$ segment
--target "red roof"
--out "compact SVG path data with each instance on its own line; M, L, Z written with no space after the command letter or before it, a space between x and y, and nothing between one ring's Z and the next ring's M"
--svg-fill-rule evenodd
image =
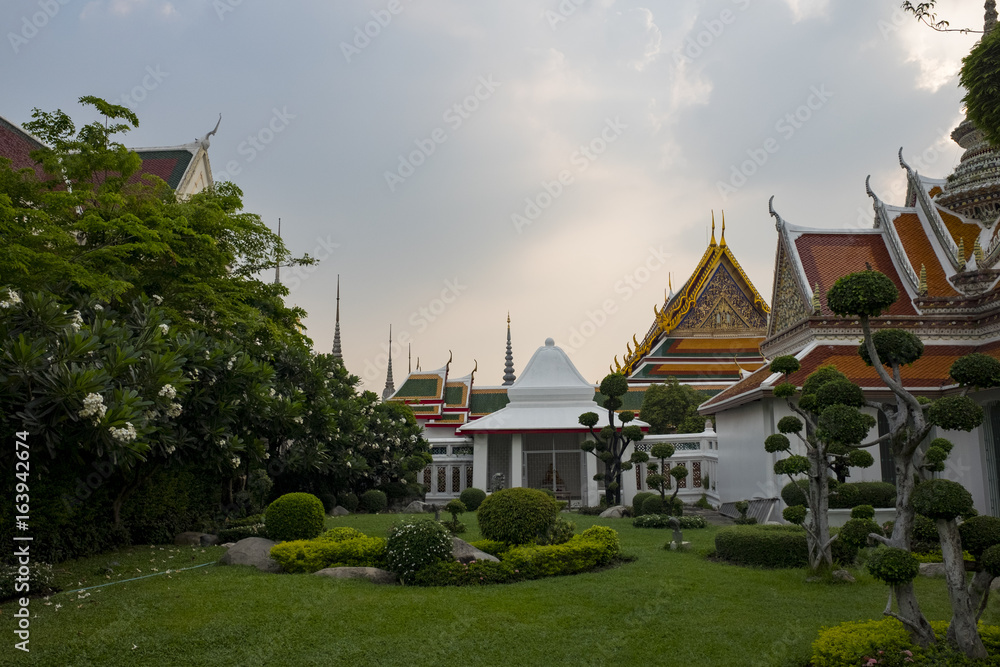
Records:
M821 303L824 312L830 312L826 304L826 293L837 279L854 272L862 271L869 267L885 274L895 283L901 296L907 293L895 267L882 235L870 233L835 233L807 232L799 236L794 242L811 290L818 284ZM900 298L888 310L888 315L915 315L916 312L909 298Z
M45 177L41 166L31 159L30 152L45 147L41 143L22 129L12 124L0 117L0 157L11 159L13 169L17 170L25 168L33 168L40 178Z
M892 224L895 228L912 267L919 273L921 265L925 267L928 287L928 296L935 297L944 297L958 296L959 294L946 279L946 273L916 213L907 213L897 216Z

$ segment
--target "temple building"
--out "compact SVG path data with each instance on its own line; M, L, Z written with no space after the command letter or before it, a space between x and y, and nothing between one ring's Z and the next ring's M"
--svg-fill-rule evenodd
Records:
M639 410L647 386L675 377L681 384L689 385L709 398L763 366L765 362L759 347L766 334L769 307L746 275L725 239L725 219L723 214L720 240L716 242L714 213L710 243L692 274L675 294L671 288L660 309L653 305L654 320L642 340L633 335L632 344L627 344L623 364L616 355L611 371L626 374L630 387L622 409Z
M818 367L832 363L876 401L892 397L872 368L865 365L857 353L861 332L858 321L835 316L826 305L826 293L839 277L870 268L886 274L896 285L901 298L872 326L902 328L919 336L926 346L922 358L901 370L903 384L913 393L933 399L960 391L947 372L956 358L972 352L1000 355L1000 223L1000 182L996 178L1000 154L967 119L951 135L965 151L957 168L945 179L924 177L909 166L900 151L899 162L908 186L902 205L886 204L868 187L875 213L872 229L823 229L791 224L771 208L777 232L771 319L761 349L767 358L794 354L802 368L789 379L799 386ZM724 489L723 500L776 497L786 480L773 475L773 465L778 455L764 453L763 439L776 431L777 420L790 413L784 400L773 398L773 388L781 378L764 367L702 404L700 412L716 416L719 439L719 489ZM946 437L956 445L941 476L960 482L972 492L978 511L1000 516L1000 389L970 393L986 410L986 422L971 433L932 430L929 438ZM867 470L852 469L851 481L872 480L895 481L891 455L886 447L872 453L876 464ZM888 428L883 416L877 415L879 424L871 434L872 440Z

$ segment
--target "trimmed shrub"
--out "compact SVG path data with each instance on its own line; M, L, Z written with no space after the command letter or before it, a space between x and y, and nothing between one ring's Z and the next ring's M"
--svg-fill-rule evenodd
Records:
M512 583L527 579L511 565L503 562L478 561L466 564L455 561L441 561L426 567L415 573L410 584L418 586L471 586Z
M643 528L671 528L670 522L671 516L667 515L644 515L633 520L633 526ZM699 516L683 516L677 517L681 530L707 528L708 524L704 518Z
M360 506L366 513L376 514L385 510L388 506L388 500L386 495L383 491L375 489L369 489L363 493L360 499Z
M316 496L308 493L290 493L280 497L270 504L265 513L265 525L269 538L276 541L309 540L315 538L322 532L325 515L322 503Z
M663 499L658 495L652 495L644 499L642 505L642 515L655 514L663 514L665 511L665 504Z
M868 559L866 566L869 572L877 579L889 585L905 584L913 580L919 573L919 563L910 552L899 548L883 546L875 550Z
M869 519L873 520L875 515L875 511L873 507L869 505L860 505L853 508L850 515L852 519Z
M408 583L416 572L439 561L453 559L451 538L446 528L431 518L397 525L390 528L386 548L387 569L396 573L404 583Z
M594 526L563 544L543 546L521 546L510 549L502 560L528 579L550 576L557 576L575 574L611 563L621 552L617 532L612 529L601 526Z
M893 484L886 482L853 482L831 486L830 501L829 508L834 509L849 509L862 505L869 505L875 508L893 508L895 504L896 490Z
M483 537L512 544L525 544L533 542L537 537L545 535L554 522L558 513L558 506L553 498L541 491L528 488L509 488L495 492L484 500L476 512Z
M914 517L914 521L911 533L911 538L914 543L913 548L914 551L924 551L936 548L940 541L940 536L937 530L936 523L928 517L918 513Z
M794 525L802 525L806 519L807 513L807 509L801 505L787 507L783 510L782 515L785 520Z
M943 479L934 479L921 482L915 488L912 497L913 506L915 510L931 519L938 519L951 520L959 516L967 514L973 507L973 502L971 494L965 487L954 481Z
M459 498L466 507L468 511L472 512L476 511L481 503L486 499L487 495L483 490L473 487L469 487L462 491Z
M316 538L318 540L323 540L337 542L360 538L368 536L355 528L343 526L329 529Z
M324 509L325 513L330 514L337 505L337 498L334 494L328 493L324 493L319 496L323 504Z
M226 527L234 528L236 527L258 525L264 523L264 513L250 515L246 517L229 521Z
M271 550L271 555L287 573L309 573L334 566L369 567L385 568L386 540L381 538L362 536L362 537L336 541L323 539L290 541L275 545Z
M658 494L647 492L640 492L635 494L632 500L632 504L634 516L638 517L644 514L643 507L645 500L654 496L658 497ZM602 508L602 510L606 508Z
M216 532L219 542L223 544L231 542L237 542L248 537L269 537L266 528L262 522L257 524L238 526L221 529Z
M792 568L808 566L808 552L805 529L797 526L782 526L761 525L757 526L731 526L720 529L715 538L715 546L718 557L733 564L768 568Z
M1000 543L1000 518L982 515L971 518L958 526L962 547L978 560L986 549Z
M559 516L543 537L538 538L536 542L541 545L563 544L572 538L575 532L576 524Z
M838 551L839 561L845 565L851 565L856 560L858 551L868 545L868 535L872 533L883 535L881 528L872 518L852 518L841 527L834 545L839 543L841 547Z
M344 493L339 495L338 496L338 504L352 513L356 511L359 505L359 500L357 495L353 493Z
M479 550L499 558L510 548L510 545L506 543L487 539L483 539L469 544Z
M808 480L795 480L797 481L788 483L781 489L781 496L786 505L790 507L800 505L805 506L807 503Z
M883 651L887 654L898 655L901 651L911 649L909 634L899 620L892 618L884 618L879 620L846 622L820 631L818 638L812 644L812 664L816 667L839 667L845 665L863 665L867 659Z

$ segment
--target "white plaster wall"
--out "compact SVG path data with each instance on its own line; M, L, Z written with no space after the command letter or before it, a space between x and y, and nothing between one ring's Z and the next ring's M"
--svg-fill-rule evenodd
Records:
M780 491L780 485L775 485L772 467L775 456L764 452L763 439L772 432L772 399L762 399L716 414L716 430L718 434L718 454L717 489L721 502L729 502L752 498L775 497Z

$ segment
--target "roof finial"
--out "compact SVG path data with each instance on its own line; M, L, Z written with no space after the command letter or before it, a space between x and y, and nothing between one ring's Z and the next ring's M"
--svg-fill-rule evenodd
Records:
M714 210L712 210L711 223L711 236L710 247L715 247L717 244L715 238L715 229Z
M391 327L390 323L389 335L388 354L387 374L385 387L382 394L383 402L395 393L392 372L392 361L391 352L392 348Z
M412 371L412 359L411 344L408 344L408 374L413 372Z
M446 378L450 370L450 366L453 360L453 354L451 350L449 350L449 358L446 364L445 368L445 372Z
M812 296L812 305L814 313L819 313L821 309L820 292L818 282L814 282L814 290Z
M210 137L216 133L221 122L222 115L220 112L219 117L216 125L213 130L207 133L202 139L198 140L199 145L206 150L210 147Z
M475 358L474 361L474 368L470 376L470 388L474 380L475 373L478 371L478 362Z
M984 258L984 253L980 243L979 239L977 238L974 243L973 251L973 255L976 259L977 265L981 264Z
M989 34L996 25L998 20L998 16L996 8L996 4L994 0L986 0L985 4L984 27L984 35Z
M959 240L959 244L957 250L957 258L960 270L965 268L966 262L966 256L964 236Z
M503 380L502 386L508 386L513 384L516 379L514 371L511 340L510 321L510 314L508 310L507 323L507 337L505 361Z
M724 211L722 211L722 225L720 241L720 247L726 247L725 234L725 222Z
M921 265L919 277L918 292L919 296L926 296L928 292L927 273L925 264L922 263Z
M419 371L421 370L420 365L420 359L418 355L417 359L416 367L416 371L420 372Z
M672 281L672 279L671 272L668 272L668 282L669 294L668 299L673 296Z
M336 301L335 332L334 335L332 353L335 358L343 360L341 344L340 322L339 303L340 299L339 290L339 273L337 276Z
M777 230L781 231L784 224L784 222L780 216L775 210L773 206L774 194L769 199L768 205L769 209L769 213L775 220L775 224Z

